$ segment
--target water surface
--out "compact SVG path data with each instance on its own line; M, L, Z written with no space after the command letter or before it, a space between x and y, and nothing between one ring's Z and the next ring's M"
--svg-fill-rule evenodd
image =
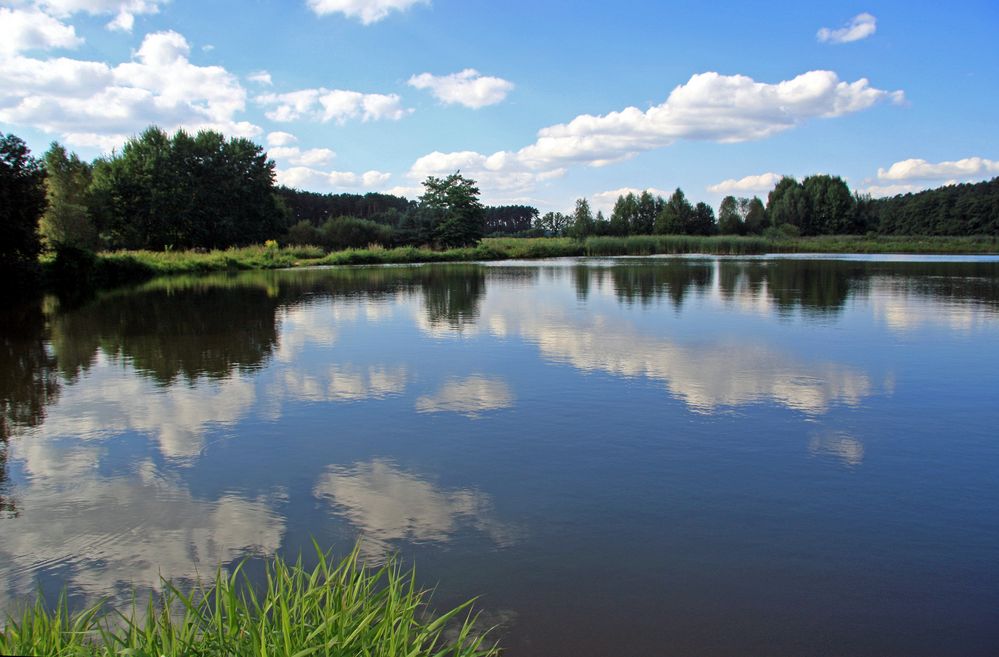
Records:
M484 624L496 624L511 657L562 655L994 655L999 653L999 266L996 258L634 258L467 265L320 269L163 279L73 302L51 298L3 312L0 351L0 609L40 589L52 597L65 585L76 602L159 586L159 575L181 579L210 576L218 563L311 550L310 539L347 551L359 537L370 562L397 551L445 606L481 594Z

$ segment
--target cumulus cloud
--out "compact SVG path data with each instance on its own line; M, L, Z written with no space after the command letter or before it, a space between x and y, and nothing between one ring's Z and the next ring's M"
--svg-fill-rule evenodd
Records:
M391 174L374 170L370 170L360 174L346 171L323 171L307 166L294 166L289 168L277 170L276 175L278 184L293 188L306 189L330 189L363 187L368 189L382 186L391 178Z
M414 88L429 90L437 99L446 104L460 104L466 107L477 109L501 102L514 87L513 83L497 77L483 76L476 69L469 68L453 74L442 76L437 76L427 73L412 76L407 83Z
M708 186L707 190L714 193L729 194L739 192L764 192L773 189L782 177L780 174L770 172L762 174L746 176L740 179L727 179L716 184Z
M876 30L876 18L868 13L861 13L853 18L844 26L838 29L822 28L817 31L817 41L824 43L840 44L858 41L873 35Z
M970 157L959 160L932 163L922 159L909 159L893 163L888 169L878 168L878 178L882 180L898 181L921 180L968 179L999 174L999 161L992 160L980 157Z
M67 25L47 14L36 9L23 10L0 7L0 35L4 35L0 43L0 55L11 55L28 50L46 50L56 48L75 48L83 43L83 39L77 36L74 27Z
M360 119L365 122L375 120L399 120L413 111L401 107L401 98L396 94L369 94L346 90L318 88L301 90L279 94L265 94L257 97L256 101L262 105L275 107L266 113L267 118L279 122L289 122L306 119L324 122L334 121L341 125L352 119Z
M328 165L331 160L335 157L334 151L326 148L318 148L303 150L296 147L284 147L271 148L268 155L277 160L285 160L294 165L308 167L321 166Z
M298 141L297 137L290 133L281 131L269 132L266 139L268 146L273 147L287 146Z
M859 193L868 195L874 198L879 198L895 196L901 194L913 193L927 189L927 185L903 184L890 184L888 185L869 185L857 190Z
M569 122L540 129L536 142L517 151L502 151L489 155L468 151L446 153L434 152L419 158L411 168L410 176L415 179L452 172L458 168L480 176L484 191L495 185L508 189L523 188L563 174L569 164L604 165L629 158L641 152L665 147L679 139L700 140L729 143L763 139L793 128L811 119L837 117L864 110L884 101L902 102L903 92L877 89L863 78L853 82L842 81L833 71L816 70L776 83L763 83L742 75L723 75L713 72L697 74L672 90L666 101L645 111L632 107L598 116L581 115Z
M360 20L363 24L368 25L379 21L387 17L393 11L404 11L416 4L429 4L429 0L306 0L309 7L318 17L334 13L340 13L347 17Z
M113 66L106 63L65 58L40 59L17 56L5 58L0 69L0 121L59 134L72 146L118 146L130 135L137 133L150 124L156 124L169 131L182 127L191 130L212 129L236 136L256 136L261 129L250 122L236 120L236 115L245 109L246 93L236 76L219 66L197 66L189 61L190 46L183 36L173 31L148 34L130 61Z
M271 74L265 70L253 72L247 76L247 80L266 86L271 86L273 83Z
M46 12L58 17L64 18L76 13L86 13L92 15L114 15L113 19L106 25L108 29L130 32L134 26L134 19L136 15L154 14L158 13L160 6L165 4L168 0L35 0L34 4Z

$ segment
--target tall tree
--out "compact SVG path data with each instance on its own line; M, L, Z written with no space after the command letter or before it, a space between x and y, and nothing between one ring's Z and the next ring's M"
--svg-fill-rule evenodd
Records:
M693 214L694 208L686 198L682 190L678 187L663 206L656 219L655 226L655 232L659 234L684 234L688 232Z
M484 230L484 209L479 200L479 190L474 180L464 178L459 171L444 178L430 176L423 184L425 191L420 198L420 206L434 216L434 235L439 244L445 247L457 247L475 245L482 238Z
M718 214L718 229L721 234L744 234L746 229L738 202L734 196L729 195L723 198L719 207Z
M617 200L612 211L609 227L611 234L619 236L627 235L633 232L633 227L637 224L638 204L638 200L631 191L626 195L620 195Z
M572 217L572 223L570 231L571 235L577 239L584 240L595 233L596 225L588 201L584 198L579 198L576 202Z
M743 215L743 219L746 231L749 234L757 235L762 233L766 225L766 217L765 208L760 198L754 196L753 198L748 200L743 208L742 201L746 199L740 199L740 210Z
M766 209L771 222L775 226L789 224L799 228L805 223L808 212L808 201L802 186L794 177L784 176L769 194Z
M714 234L717 229L714 212L712 207L703 202L698 202L691 213L686 230L687 234L708 236Z
M855 201L847 185L841 178L827 175L815 175L803 179L802 188L808 204L808 210L800 227L802 235L835 234L854 232L856 209Z
M4 288L12 292L32 279L38 268L37 260L41 245L38 230L39 220L45 208L44 170L39 161L30 155L30 151L21 139L12 134L0 135L0 276L4 281Z
M647 190L642 192L638 199L637 205L637 209L632 227L632 234L648 235L653 233L656 216L663 202L661 198L656 198Z
M57 249L68 247L95 249L97 245L97 231L91 219L88 203L88 192L91 182L91 167L87 162L81 161L75 153L69 155L62 145L54 141L44 156L47 208L41 220L40 231L42 238L49 247Z
M95 164L92 187L92 207L112 246L158 249L169 247L222 247L260 242L276 235L286 227L285 214L274 193L274 164L259 145L242 138L227 139L215 131L202 131L193 137L180 130L172 138L158 128L152 127L125 144L121 152Z

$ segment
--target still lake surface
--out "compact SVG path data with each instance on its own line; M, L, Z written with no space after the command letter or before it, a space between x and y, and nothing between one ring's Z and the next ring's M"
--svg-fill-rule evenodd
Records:
M311 551L310 539L346 552L360 536L369 561L399 553L444 607L479 594L484 624L496 626L509 657L628 655L999 655L999 258L636 258L282 271L163 279L73 303L49 298L0 316L0 409L3 417L0 490L0 610L38 589L53 598L64 585L78 602L156 586L160 575L181 579L212 575L218 563Z

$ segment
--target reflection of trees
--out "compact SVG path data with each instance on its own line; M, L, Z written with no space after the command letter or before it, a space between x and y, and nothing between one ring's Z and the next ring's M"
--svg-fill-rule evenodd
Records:
M180 374L191 380L201 376L224 378L236 369L257 367L267 359L277 341L275 314L278 302L261 288L200 286L177 290L153 289L101 298L77 310L58 314L52 320L53 345L62 370L69 378L88 366L98 345L107 353L128 358L137 370L147 373L161 383L173 382Z
M780 259L767 263L768 291L781 312L786 313L799 306L807 312L818 314L836 314L842 310L850 294L852 287L865 278L865 263L853 261Z
M445 326L457 330L474 323L478 319L480 301L486 290L484 270L481 266L466 266L440 267L425 268L419 282L424 299L428 321L431 326Z
M36 302L2 308L0 312L0 326L4 327L0 337L0 515L16 514L14 503L7 497L6 466L7 442L17 429L38 426L44 418L45 407L54 401L60 389L55 366L55 360L45 347L45 324L40 305Z
M691 289L703 291L710 287L713 266L709 263L677 260L663 263L631 265L618 265L610 269L615 292L619 300L630 304L637 302L647 305L653 301L667 296L676 307L680 307L684 299Z

